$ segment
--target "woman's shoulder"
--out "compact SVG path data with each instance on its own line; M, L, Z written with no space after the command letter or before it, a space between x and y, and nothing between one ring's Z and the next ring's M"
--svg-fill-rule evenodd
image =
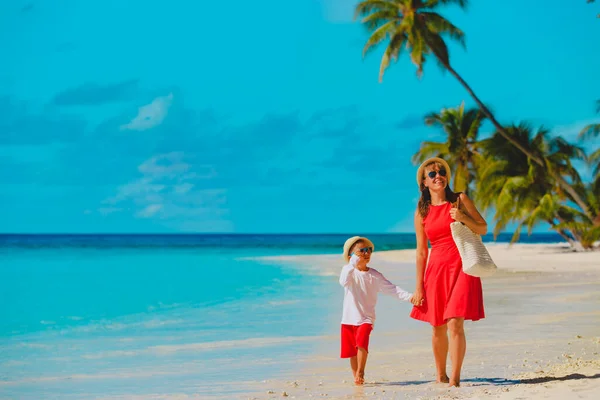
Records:
M457 200L460 200L461 204L466 203L472 203L472 201L468 194L463 192L459 192L458 194L457 192Z

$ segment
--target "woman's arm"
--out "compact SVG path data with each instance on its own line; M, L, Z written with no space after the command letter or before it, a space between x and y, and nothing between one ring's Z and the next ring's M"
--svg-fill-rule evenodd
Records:
M423 285L424 275L428 257L428 240L424 230L422 218L418 210L416 210L414 218L414 224L416 235L417 248L416 261L416 286L414 294L411 301L414 305L420 306L424 300L424 289Z
M460 193L458 200L458 207L450 209L450 214L453 219L464 224L474 232L480 235L485 235L487 232L487 224L485 220L481 215L472 201L465 193Z

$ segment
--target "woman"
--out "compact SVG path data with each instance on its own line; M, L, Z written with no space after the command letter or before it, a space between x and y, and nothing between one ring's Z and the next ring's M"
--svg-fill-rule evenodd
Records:
M484 311L481 279L465 274L462 270L462 260L452 237L450 224L455 221L460 221L476 233L483 235L487 232L487 224L467 195L463 193L454 193L449 186L451 175L448 163L442 159L435 157L423 162L417 172L417 182L421 191L421 196L414 218L417 246L416 285L413 302L412 318L428 322L433 326L432 343L437 372L437 381L452 386L460 387L460 375L466 349L466 340L463 325L465 319L475 321L484 318ZM450 379L446 373L446 362L449 349L452 368ZM431 252L428 251L428 240L431 244ZM448 338L448 330L450 335L450 342Z

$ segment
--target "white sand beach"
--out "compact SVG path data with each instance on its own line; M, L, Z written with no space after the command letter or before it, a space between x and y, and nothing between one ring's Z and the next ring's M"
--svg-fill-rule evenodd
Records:
M330 334L313 339L320 345L314 354L298 354L296 371L273 379L251 382L240 379L240 398L250 399L295 398L301 399L312 398L356 399L361 398L392 399L401 398L440 399L477 398L518 399L565 399L569 398L596 399L600 394L600 252L573 252L565 245L492 244L487 246L500 269L495 275L483 281L486 318L477 322L466 322L467 340L467 354L462 374L462 387L450 389L434 382L435 374L430 344L430 328L427 324L409 319L410 305L387 297L380 297L377 321L371 339L371 347L366 373L367 385L356 388L352 383L348 362L339 358L339 313L332 313ZM371 263L393 282L411 291L414 286L415 250L375 252ZM341 309L341 292L336 279L342 264L341 257L336 255L273 257L265 260L295 267L330 279Z

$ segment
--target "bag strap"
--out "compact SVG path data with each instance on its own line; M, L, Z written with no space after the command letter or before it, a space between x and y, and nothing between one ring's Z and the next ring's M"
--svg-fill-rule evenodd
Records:
M469 215L464 208L464 206L462 210L461 209L460 195L463 193L461 192L460 191L457 195L457 200L455 204L453 204L453 208L454 207L460 210L465 214L468 216L470 216ZM464 223L461 224L465 225Z
M461 208L460 205L461 207L460 198L460 194L462 193L457 193L457 198L456 202L452 204L452 207L455 208L459 209Z

